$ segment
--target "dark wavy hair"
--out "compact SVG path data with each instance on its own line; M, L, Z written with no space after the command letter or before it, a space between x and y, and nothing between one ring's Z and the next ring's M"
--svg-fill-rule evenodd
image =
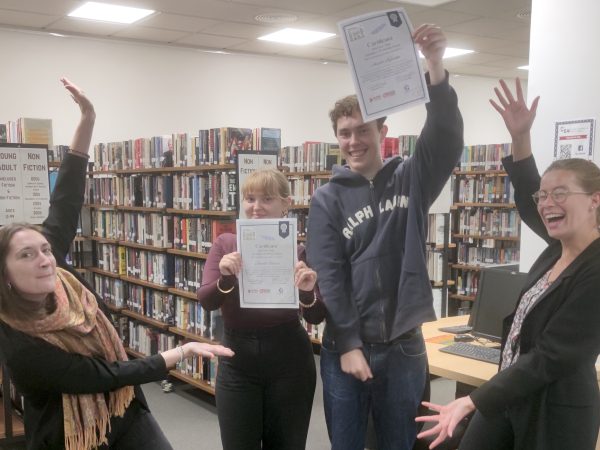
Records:
M35 308L31 302L25 299L13 288L9 286L9 282L7 278L7 258L9 251L11 242L15 234L21 231L28 230L32 230L43 235L38 226L23 222L18 222L6 225L0 228L0 315L16 318L21 320L32 318L42 312L37 304ZM50 312L54 307L54 296L50 296L43 308L46 312Z

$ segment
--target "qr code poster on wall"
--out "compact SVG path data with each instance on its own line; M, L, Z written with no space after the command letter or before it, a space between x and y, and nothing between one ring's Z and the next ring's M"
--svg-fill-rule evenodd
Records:
M558 159L579 158L593 160L594 135L595 129L595 119L580 119L582 120L563 121L555 123L554 154L554 160Z

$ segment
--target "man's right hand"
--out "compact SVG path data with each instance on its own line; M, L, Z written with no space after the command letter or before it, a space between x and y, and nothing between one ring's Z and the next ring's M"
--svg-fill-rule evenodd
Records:
M340 360L341 364L341 368L344 373L347 373L364 382L373 378L372 373L361 348L357 348L345 353L341 355Z

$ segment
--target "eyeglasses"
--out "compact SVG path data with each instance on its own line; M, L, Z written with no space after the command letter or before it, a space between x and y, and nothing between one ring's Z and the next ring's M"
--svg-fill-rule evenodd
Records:
M569 195L580 194L589 195L593 194L589 192L571 191L561 188L557 188L549 192L540 190L531 195L535 203L538 204L547 200L549 196L551 197L554 202L558 204L562 203L566 200Z

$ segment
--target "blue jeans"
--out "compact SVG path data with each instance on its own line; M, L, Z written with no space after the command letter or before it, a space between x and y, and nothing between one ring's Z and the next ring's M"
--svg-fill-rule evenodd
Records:
M373 374L373 379L363 382L341 371L340 354L329 344L324 342L321 352L321 373L323 384L325 414L332 450L363 450L365 446L365 438L369 412L372 412L378 450L411 450L416 437L416 424L414 420L425 389L426 382L427 360L424 340L419 327L386 344L364 344L363 351Z

